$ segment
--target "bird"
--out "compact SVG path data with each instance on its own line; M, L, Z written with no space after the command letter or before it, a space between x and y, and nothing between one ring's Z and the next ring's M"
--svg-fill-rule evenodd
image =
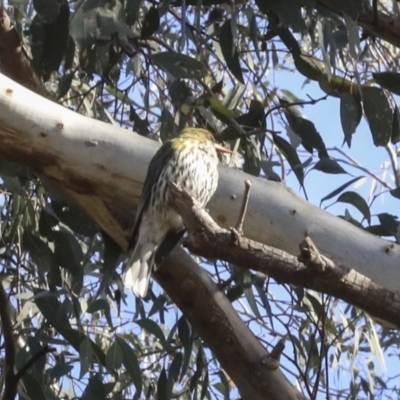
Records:
M181 131L178 136L165 142L156 153L150 162L139 203L128 249L130 255L123 276L124 286L129 289L138 297L146 297L152 270L159 265L178 243L185 233L184 223L180 215L170 207L170 183L174 183L181 189L186 191L205 207L217 188L218 182L218 152L232 153L230 150L215 142L213 135L205 129L191 127Z

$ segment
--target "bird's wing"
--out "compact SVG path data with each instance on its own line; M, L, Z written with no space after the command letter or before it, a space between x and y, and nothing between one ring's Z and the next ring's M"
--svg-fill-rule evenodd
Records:
M141 197L137 211L134 225L129 244L128 251L133 250L137 242L139 230L143 214L147 210L150 201L152 188L157 182L164 168L174 155L174 151L172 147L172 140L164 144L155 154L150 163L143 188Z

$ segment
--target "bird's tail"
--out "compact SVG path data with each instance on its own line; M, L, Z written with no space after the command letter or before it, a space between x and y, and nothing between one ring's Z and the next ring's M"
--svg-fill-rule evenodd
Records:
M155 249L143 249L144 246L138 243L128 260L127 267L123 275L123 280L124 286L132 290L137 297L145 297L148 290L152 267L154 260Z

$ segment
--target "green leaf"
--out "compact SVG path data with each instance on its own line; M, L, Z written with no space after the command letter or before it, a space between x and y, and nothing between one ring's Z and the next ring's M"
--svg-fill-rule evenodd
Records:
M39 224L39 230L40 236L41 236L49 240L49 241L53 241L54 237L53 228L58 225L59 222L57 218L47 212L46 210L42 209L40 213L39 221L38 226Z
M248 137L241 140L244 151L244 158L243 171L250 174L254 176L259 176L261 170L260 159L260 155L258 147L253 138Z
M393 111L392 129L391 138L391 143L394 144L398 143L400 140L400 115L399 110L397 106L396 105Z
M285 107L284 112L290 127L301 139L303 147L312 154L314 149L317 149L319 158L328 157L326 147L321 136L317 130L314 124L309 120L301 116L299 112L295 108L291 107ZM281 105L288 105L289 103L285 100L280 100Z
M45 1L41 0L35 0L35 6L40 11L35 16L31 24L31 30L32 40L35 45L31 47L33 59L33 63L37 72L43 77L46 82L50 77L50 73L54 71L58 71L62 60L66 52L69 34L69 27L70 9L67 0L49 0Z
M52 270L53 268L57 268L58 264L57 259L53 252L47 244L39 237L29 231L25 230L23 234L22 241L22 248L30 253L31 256L42 273L48 272Z
M361 176L353 179L340 186L340 187L329 193L329 194L322 198L320 204L325 201L332 198L340 193L344 190L349 186L354 183L360 179L365 178L365 176Z
M207 98L207 100L210 104L213 110L217 113L218 113L227 118L232 118L235 114L225 106L217 97L213 96L214 97Z
M398 199L400 199L400 188L396 188L389 191L389 193L394 197Z
M163 143L177 136L179 130L175 123L174 119L172 115L167 109L163 109L159 120L161 124L160 129L160 136L161 140Z
M91 340L87 337L85 336L81 342L79 347L80 365L80 372L79 379L82 379L84 375L88 372L91 364L92 364L93 360L93 350Z
M168 382L166 372L164 368L163 368L160 374L157 384L157 400L171 400L168 396L167 390L167 386Z
M128 26L132 26L137 20L140 10L141 4L142 6L142 1L140 0L127 0L125 3L126 22Z
M22 197L22 198L26 198L26 192L22 185L17 177L11 177L6 175L2 175L1 179L3 182L0 187L4 187L9 191Z
M121 249L111 237L106 233L102 230L102 234L104 245L104 255L103 272L111 275L115 270L117 262L121 253Z
M54 232L55 255L61 267L62 267L68 270L73 274L80 274L82 270L81 264L83 260L83 254L82 249L76 238L69 232L65 231Z
M111 371L115 369L119 369L121 367L123 360L123 353L121 348L118 343L119 343L116 339L114 342L109 348L106 354L106 367Z
M277 135L273 135L274 143L285 157L289 163L299 182L301 186L303 186L304 180L304 171L301 165L301 162L295 150L286 140L281 137Z
M29 397L29 398L37 400L47 400L44 391L44 389L37 379L32 375L27 373L22 378L23 384L25 391L25 392Z
M357 208L368 222L370 225L371 216L369 207L367 203L364 198L363 198L357 193L352 191L348 191L341 194L337 200L337 202L340 202L350 204Z
M178 352L175 356L172 362L168 371L167 392L167 398L172 398L174 384L178 381L178 379L180 372L183 360L183 356L181 352Z
M162 69L170 74L176 78L185 79L196 79L200 80L205 77L207 72L205 66L199 61L191 57L187 56L183 54L170 51L157 53L151 55L151 59Z
M136 354L132 348L120 337L116 337L116 341L121 349L122 351L122 362L128 373L132 379L134 385L136 389L136 397L139 398L142 390L142 376Z
M133 122L133 127L136 132L141 135L146 137L149 135L150 131L149 123L147 119L146 118L142 119L137 113L134 107L130 104L130 107L129 120Z
M379 85L393 93L397 95L400 95L400 73L390 71L386 71L384 72L372 73L374 79Z
M160 25L160 16L157 8L153 6L149 10L146 14L144 19L143 22L141 33L141 39L145 39L149 37L158 30L158 29Z
M338 162L329 158L322 158L314 165L314 169L325 173L334 174L347 174L347 172L342 168Z
M387 97L382 89L375 87L362 87L363 103L364 110L373 138L374 144L377 146L386 146L390 140L392 129L392 122L393 118L392 113Z
M296 68L301 74L307 78L312 80L319 81L320 77L325 74L325 68L324 64L320 61L312 57L300 53L294 57L294 63Z
M341 123L344 134L344 139L348 146L351 147L351 143L352 135L355 131L361 120L362 114L362 110L361 103L359 97L350 93L343 92L340 96L340 113Z
M254 294L252 288L252 279L250 271L243 271L242 277L243 281L241 283L246 299L252 311L256 317L261 319L261 316L259 312Z
M107 395L105 386L100 376L96 374L96 375L90 377L89 382L81 398L81 400L106 400Z
M52 379L58 379L69 374L72 370L73 369L73 365L65 364L65 362L63 361L57 360L57 361L56 365L52 368L51 368L46 371Z
M301 15L300 8L300 3L296 0L270 0L266 1L260 0L256 0L256 4L263 13L267 14L271 12L278 15L280 23L284 26L290 26L296 32L300 32L304 31L306 27L303 16Z
M88 305L87 312L91 314L98 311L103 310L107 321L110 327L113 327L112 319L111 317L110 306L106 299L97 299Z
M166 348L166 340L163 332L158 324L152 320L148 319L145 319L136 321L134 322L137 324L143 329L149 333L153 335L159 340L161 344L164 349Z
M186 100L191 93L191 90L183 80L179 79L176 79L169 87L169 93L171 100L171 101L175 107L180 107Z
M181 316L178 322L178 335L184 349L184 356L182 365L181 369L181 373L180 380L185 376L190 362L193 344L191 330L189 324L184 316Z
M21 167L18 165L14 163L10 162L6 160L0 159L0 174L1 176L5 175L9 177L16 177Z
M242 70L240 64L237 48L234 39L232 31L232 26L231 19L227 19L224 23L221 29L219 37L219 44L221 48L222 54L224 58L229 69L238 81L244 84L244 79L242 74Z
M65 313L66 310L61 305L57 298L51 293L47 291L37 290L34 297L35 302L38 308L45 318L67 341L71 345L79 352L81 342L86 337L84 333L71 328L69 321ZM101 348L92 341L91 342L93 351L101 365L105 366L105 355Z
M359 14L365 11L369 11L364 0L341 0L340 3L341 10L348 15L354 20L356 20Z
M74 232L85 236L92 237L100 231L97 225L88 215L85 210L78 206L69 203L52 200L51 204L55 214L58 218Z
M258 38L259 36L259 32L257 23L257 19L256 15L253 13L251 14L250 23L250 38L253 44L257 58L258 58L259 62L261 62L261 57L259 49L259 42Z

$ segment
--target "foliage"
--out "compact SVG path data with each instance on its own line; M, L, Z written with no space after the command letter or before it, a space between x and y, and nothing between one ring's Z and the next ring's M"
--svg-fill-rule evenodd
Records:
M253 175L295 184L294 175L304 192L313 179L308 173L315 169L331 179L333 174L357 174L340 185L333 184L321 203L332 199L349 207L340 209L344 219L372 233L398 241L398 217L381 211L374 220L372 205L385 189L398 199L400 183L396 145L400 139L398 100L400 76L397 71L398 47L360 32L356 19L370 8L365 0L340 1L343 17L315 1L204 1L181 0L161 2L85 0L70 4L65 0L30 1L10 1L10 14L32 57L34 68L61 104L87 116L124 127L154 139L167 140L187 124L206 127L235 151L230 163ZM20 368L45 347L47 352L22 377L20 391L35 399L82 399L155 398L238 398L237 389L179 310L154 284L152 294L143 302L124 292L119 279L120 266L125 257L82 211L60 199L25 169L4 161L0 163L1 189L1 268L3 283L9 295L11 315L19 336L16 367ZM325 295L273 282L266 276L242 271L221 261L200 260L222 287L240 315L269 351L280 339L287 345L280 362L289 379L309 397L351 398L394 397L400 390L390 370L385 376L385 360L392 354L398 354L399 343L397 334L375 326L369 317L358 310ZM361 119L367 120L372 136L364 141L386 149L393 182L354 162L349 155ZM340 103L340 113L328 118L339 118L344 132L334 132L334 143L347 145L346 151L325 145L326 136L301 112L328 99ZM274 74L294 73L307 84L320 86L319 98L299 98L287 87L274 86ZM371 186L369 199L349 187L364 180L359 171L367 175ZM389 7L385 10L390 16L395 12ZM359 219L352 215L358 209Z

